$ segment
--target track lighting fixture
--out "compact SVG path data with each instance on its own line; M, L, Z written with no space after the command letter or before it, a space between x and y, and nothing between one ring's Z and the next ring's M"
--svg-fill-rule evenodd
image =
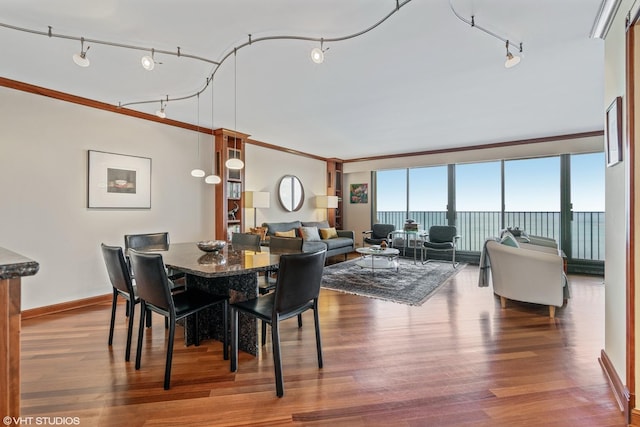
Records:
M506 55L505 68L511 68L517 65L521 61L521 57L520 56L514 55L509 51L509 42L507 39L506 44ZM521 49L520 47L520 51L521 53Z
M155 63L154 54L154 49L151 50L151 54L150 56L146 55L141 58L141 62L142 66L145 70L149 71L153 70L156 62Z
M324 52L329 49L328 48L324 49L323 46L323 39L321 39L321 44L319 48L317 47L312 49L311 52L311 58L314 63L318 64L323 63L324 59Z
M87 67L91 64L88 58L86 58L87 51L88 51L90 47L89 45L85 51L84 48L84 38L81 38L81 49L80 53L75 53L73 56L73 61L79 66L83 67Z
M165 107L166 109L166 103L161 100L160 103L160 109L156 111L155 115L162 119L166 118Z
M454 9L452 0L449 0L450 8L451 10L458 19L466 23L472 27L476 28L493 37L505 42L506 48L506 60L504 64L505 68L512 68L520 62L522 58L523 46L522 42L518 43L514 43L503 37L479 25L475 21L475 16L471 15L471 20L468 20L463 17ZM517 47L519 55L512 54L509 50L510 45L513 47Z

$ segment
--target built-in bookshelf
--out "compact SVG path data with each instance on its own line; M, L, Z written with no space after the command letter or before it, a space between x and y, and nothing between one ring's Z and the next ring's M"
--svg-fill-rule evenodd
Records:
M214 130L215 144L215 150L214 159L216 171L223 181L216 186L216 194L215 198L216 208L216 239L230 241L232 232L242 232L244 228L243 205L244 177L244 169L230 169L225 166L226 161L231 158L238 158L244 162L244 145L249 135L222 128Z
M328 209L327 214L327 219L330 225L331 226L337 229L343 229L343 211L342 168L342 161L338 159L327 159L327 195L332 196L338 196L338 208L332 209Z

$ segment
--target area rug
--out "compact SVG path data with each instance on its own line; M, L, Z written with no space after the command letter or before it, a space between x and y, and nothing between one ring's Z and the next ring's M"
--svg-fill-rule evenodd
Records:
M419 262L415 265L412 259L399 258L399 272L394 269L376 269L374 274L370 268L363 268L357 265L355 260L348 261L325 267L323 275L322 287L327 289L414 306L420 306L434 294L437 290L466 265L461 263L454 269L450 262L430 262L423 265Z

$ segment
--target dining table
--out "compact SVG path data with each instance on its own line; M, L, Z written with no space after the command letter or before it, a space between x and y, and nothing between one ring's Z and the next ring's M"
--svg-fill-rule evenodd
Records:
M255 247L247 247L228 244L218 252L203 252L194 241L188 243L172 243L165 248L149 250L140 249L140 252L161 253L166 268L185 273L186 288L194 288L218 295L229 295L231 303L257 298L259 291L259 280L266 280L258 276L260 272L265 272L276 269L282 252L274 253L267 246ZM223 331L223 327L221 307L215 306L199 315L199 329L200 339L214 338L222 341L223 333L229 334L229 331ZM239 349L254 355L258 354L258 331L256 319L242 314L239 319ZM185 332L185 345L194 343L195 326L188 317L184 322Z

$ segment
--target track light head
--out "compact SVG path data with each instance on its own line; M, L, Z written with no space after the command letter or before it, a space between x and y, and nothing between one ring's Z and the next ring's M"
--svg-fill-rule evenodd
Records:
M324 60L324 52L319 48L313 48L311 52L311 58L314 63L319 64L323 62Z
M83 67L87 67L91 64L88 58L86 58L87 51L88 51L90 47L89 45L85 51L84 48L84 38L81 38L81 52L79 53L75 53L73 56L73 61L79 66Z
M143 68L148 71L150 71L154 69L155 63L152 57L147 55L148 56L143 56L141 59L141 63Z
M513 55L509 50L509 42L507 39L506 44L506 60L504 64L505 68L511 68L517 65L521 61L521 57L517 55ZM520 52L522 52L522 44L520 44Z
M166 118L165 107L166 109L166 103L163 103L162 99L160 102L161 104L160 109L156 111L155 115L162 119Z

